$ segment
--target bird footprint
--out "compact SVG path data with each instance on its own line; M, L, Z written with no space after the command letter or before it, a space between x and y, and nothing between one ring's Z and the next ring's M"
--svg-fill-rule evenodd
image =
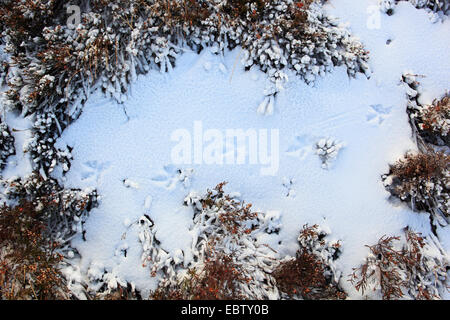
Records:
M282 184L285 189L287 199L288 198L295 198L296 194L296 192L294 188L293 187L295 183L295 180L293 179L289 179L285 177L284 179L283 177L283 182Z
M304 160L313 150L313 144L311 140L308 136L304 135L300 135L302 136L297 136L295 137L295 141L286 151L287 154L291 156L300 158L300 160Z
M186 169L179 169L172 165L165 165L162 173L157 175L152 178L152 181L156 184L168 190L172 190L175 189L178 183L182 184L184 188L188 188L190 185L191 178L193 174L194 170L190 168Z
M110 164L108 162L104 163L100 163L100 162L93 160L95 161L89 161L82 163L81 180L89 180L98 181L99 178L103 171L104 171L108 168Z
M373 105L369 106L369 109L366 117L368 122L374 125L378 126L382 124L390 114L392 107L385 107L380 104L376 104L378 105Z

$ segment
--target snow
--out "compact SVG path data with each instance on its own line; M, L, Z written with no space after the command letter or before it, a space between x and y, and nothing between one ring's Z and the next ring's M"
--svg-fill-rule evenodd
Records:
M432 23L425 10L417 10L411 4L400 2L391 17L380 12L380 29L367 28L368 8L377 4L379 0L334 0L325 5L326 12L349 24L352 31L370 52L370 63L373 73L368 80L363 74L349 80L345 67L340 67L308 86L291 71L285 71L288 80L276 97L263 98L268 76L254 68L245 73L242 66L234 66L241 52L238 48L222 56L213 54L214 49L206 50L199 55L188 51L178 58L175 68L168 73L154 71L139 77L131 87L128 100L120 105L98 92L91 96L79 119L65 130L56 146L72 145L74 159L70 170L65 177L59 176L66 187L96 188L100 196L100 206L92 211L86 225L86 242L79 236L73 240L73 245L80 253L79 269L95 279L106 269L117 278L131 282L145 294L155 288L156 280L150 277L149 267L141 264L142 249L138 241L138 230L130 226L144 214L150 215L156 226L156 236L164 249L171 253L190 250L193 235L189 232L194 212L182 204L190 192L202 194L220 182L227 181L226 191L238 191L242 199L256 208L280 219L282 226L279 234L267 235L263 240L283 255L293 255L297 248L297 235L304 223L317 224L331 231L332 240L341 240L343 253L336 263L344 276L340 283L353 300L362 297L345 279L352 269L362 263L368 253L367 244L374 244L382 235L398 235L406 225L426 235L431 233L428 214L411 212L404 204L390 201L380 176L389 171L388 167L407 151L416 150L406 112L406 92L400 82L402 74L406 72L423 75L421 99L427 104L447 90L450 71L450 21ZM261 175L261 168L268 165L250 164L199 164L194 162L175 166L171 159L172 148L177 144L170 137L177 129L184 129L193 134L195 123L200 121L204 130L213 129L224 132L228 129L278 130L279 136L279 168L275 175ZM324 170L317 148L336 141L338 145L332 152L333 163ZM22 163L19 167L8 166L2 175L7 178L19 172L24 175L31 169ZM443 247L449 252L450 239L447 227L438 229ZM17 132L15 136L19 159L26 134ZM10 119L10 127L20 127L18 120ZM78 271L65 270L79 278Z

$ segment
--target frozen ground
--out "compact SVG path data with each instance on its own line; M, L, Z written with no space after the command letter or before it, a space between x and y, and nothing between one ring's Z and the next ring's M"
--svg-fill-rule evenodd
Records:
M80 237L72 242L81 254L80 266L83 271L95 272L104 268L120 278L134 283L144 294L155 287L155 280L150 277L148 267L143 267L140 261L141 249L134 228L128 229L126 239L122 237L128 226L146 212L151 216L158 228L157 236L166 250L189 249L192 238L189 232L193 213L183 205L183 200L190 191L204 192L222 181L229 181L226 191L237 191L258 210L279 212L282 225L281 233L263 239L283 255L295 253L297 233L305 223L318 224L329 229L333 238L342 240L343 254L337 262L345 276L360 264L369 251L364 245L375 243L381 236L399 234L406 225L426 235L430 233L428 214L413 213L405 205L391 202L381 182L381 175L388 172L388 165L415 147L407 119L405 90L400 83L401 74L408 71L427 76L421 79L424 102L429 103L447 90L450 71L450 21L432 24L424 10L417 10L407 3L399 3L394 16L380 15L380 28L370 29L366 24L371 15L366 10L378 0L334 0L325 6L328 13L350 24L351 31L359 37L370 52L373 75L369 80L363 75L350 81L344 68L338 68L312 86L307 85L288 72L289 81L277 99L273 116L261 116L255 111L263 98L266 75L255 69L245 73L238 60L239 48L219 57L206 50L199 55L187 51L178 61L175 69L166 75L153 71L132 85L128 101L120 106L98 93L92 96L80 118L66 130L58 143L73 146L74 162L64 182L67 187L96 187L101 197L100 207L93 210L86 226L86 242ZM254 129L279 129L279 169L274 176L262 176L260 169L266 165L244 164L240 165L172 164L171 151L176 144L170 137L178 129L186 129L193 135L195 122L201 122L203 130ZM333 138L344 144L335 161L325 170L315 150L315 145L321 138ZM177 181L177 169L194 169L188 184ZM450 251L449 227L439 230L443 246ZM342 285L352 299L361 297L343 277ZM17 171L7 167L5 178ZM127 248L127 256L123 256L122 248ZM16 142L22 144L26 134ZM22 167L21 173L30 170Z

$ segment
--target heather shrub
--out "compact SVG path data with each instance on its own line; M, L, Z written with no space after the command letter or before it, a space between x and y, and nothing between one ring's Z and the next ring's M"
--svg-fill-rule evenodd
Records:
M340 242L330 243L325 239L327 234L316 225L309 227L306 224L301 231L298 240L300 248L293 259L289 257L282 260L273 273L278 288L281 293L281 298L293 298L310 300L325 299L345 299L346 295L339 285L340 274L335 270L334 261L340 256Z
M404 237L392 237L383 236L376 245L368 246L370 252L364 264L354 270L350 277L350 282L364 295L369 290L373 290L376 299L380 296L385 300L400 299L419 299L423 300L440 299L444 291L449 289L448 279L450 267L448 256L439 244L438 240L431 234L429 240L420 234L406 228Z
M203 196L191 192L184 202L195 210L191 232L196 235L192 245L192 255L181 251L170 254L163 250L153 231L154 224L149 217L141 218L140 223L145 226L141 235L144 251L142 263L150 265L152 276L160 276L159 286L151 295L151 299L198 299L202 300L215 299L225 300L248 299L344 299L346 295L339 286L340 272L336 270L334 262L340 255L340 242L332 243L326 240L327 233L315 226L304 226L298 238L299 248L296 257L287 257L281 260L277 251L258 241L258 234L279 232L280 227L277 216L251 211L251 205L246 205L233 196L223 193L224 182Z
M193 225L190 231L196 235L192 244L192 258L185 262L187 267L183 267L184 257L183 251L169 257L166 252L164 261L160 260L161 252L157 252L147 246L148 252L144 252L143 261L153 264L153 275L162 274L162 279L158 288L154 293L152 297L156 299L277 299L278 293L274 279L270 274L277 263L276 252L266 245L260 244L257 240L258 233L272 231L276 231L279 227L275 218L251 211L251 205L242 202L224 193L222 183L202 197L191 193L186 199L186 203L194 209Z
M231 255L211 250L206 255L201 269L191 268L187 274L179 285L171 286L167 287L161 286L154 292L152 298L158 300L184 300L188 299L197 300L240 300L245 299L245 296L239 293L238 283L250 281L243 276L244 271L242 267L234 262L235 258Z
M407 73L402 76L402 81L406 90L408 101L407 108L407 112L409 116L414 135L417 140L419 148L423 151L429 150L427 144L440 147L450 147L450 139L448 135L450 120L450 101L448 92L440 98L434 100L430 105L424 105L419 101L421 88L418 79L419 75L415 75Z
M0 86L4 86L2 85L6 84L6 76L8 72L8 68L9 68L7 60L7 56L4 52L4 45L1 37L0 40ZM0 35L2 33L1 29L0 31Z
M410 3L417 8L425 8L430 10L434 12L442 12L446 14L448 14L450 10L450 3L446 0L409 0Z
M450 128L450 95L446 94L442 99L436 100L430 105L426 105L421 107L415 115L414 113L416 124L423 137L427 140L437 145L445 145L450 148L450 138L449 134Z
M70 296L66 288L64 279L58 269L63 257L57 250L59 244L50 240L45 233L45 225L42 211L38 211L33 203L23 200L19 204L13 207L4 206L0 208L0 299L66 299Z
M5 188L3 192L9 202L13 203L17 203L21 201L27 201L35 206L46 226L45 231L49 238L62 244L69 242L74 235L78 233L84 234L83 226L89 214L89 211L97 205L97 194L95 190L88 189L84 190L62 188L55 179L51 178L46 179L36 172L24 178L12 178L8 180L0 180L1 184Z
M3 170L6 165L6 161L9 156L15 154L14 138L11 133L6 123L0 121L0 174L2 169ZM1 178L1 173L0 176Z
M436 18L440 15L449 15L450 11L450 3L446 0L378 0L382 11L386 12L390 15L394 12L394 8L397 3L401 1L407 1L416 8L420 9L424 9L430 12L437 14ZM433 21L437 21L435 18Z
M2 207L0 211L0 262L1 266L0 279L0 295L6 299L65 299L73 297L67 287L67 282L60 268L70 263L70 241L75 234L84 234L83 225L90 210L97 204L97 196L94 190L75 190L64 189L53 179L45 179L36 172L29 176L24 178L12 178L8 180L1 180L3 191Z
M449 170L450 166L450 156L440 152L434 152L430 151L427 153L408 153L405 158L392 165L389 176L385 181L387 188L393 195L410 204L413 209L420 210L425 210L431 213L437 219L448 218L449 214L450 200L449 196L450 174Z

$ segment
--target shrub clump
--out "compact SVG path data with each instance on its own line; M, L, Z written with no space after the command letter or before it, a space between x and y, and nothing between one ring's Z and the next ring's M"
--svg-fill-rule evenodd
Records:
M410 3L417 8L424 8L430 10L434 12L441 12L448 15L450 12L450 3L446 0L409 0Z
M9 68L7 60L7 56L4 52L4 49L3 38L0 38L0 86L2 86L6 84L6 75L8 72L8 68ZM2 31L0 26L0 36L2 32Z
M67 299L70 295L67 290L64 279L58 270L58 266L62 263L63 257L57 250L58 244L49 240L45 234L45 225L42 211L38 211L33 203L22 199L18 205L11 207L4 205L0 208L0 299Z
M171 257L172 264L164 263L164 266L170 266L170 271L166 268L159 286L152 296L156 299L276 299L278 294L274 278L270 275L277 263L276 252L266 245L260 244L257 239L258 233L271 231L276 232L278 226L272 217L251 211L251 205L242 202L224 193L222 183L202 197L191 193L186 199L186 203L192 207L194 211L193 225L191 231L195 236L192 245L192 257L186 260L183 252L177 257ZM146 259L150 264L154 259ZM181 263L186 262L186 269Z
M443 15L450 15L450 3L446 0L379 0L380 6L382 11L390 15L394 14L394 8L397 3L401 1L407 1L415 7L419 9L424 9L430 12L436 13L438 15L432 20L437 21L436 18Z
M450 129L450 95L446 94L441 100L436 100L430 105L426 105L419 109L415 119L417 125L419 130L422 131L422 135L425 135L429 137L434 137L435 144L450 146L450 137L449 133Z
M3 190L3 203L0 214L0 259L1 263L0 288L2 298L11 299L65 299L73 296L67 289L64 275L60 272L60 268L71 262L64 258L71 258L70 240L77 234L84 234L83 225L90 211L97 203L97 193L93 190L62 189L55 179L45 179L36 172L29 176L24 178L12 178L8 180L0 180Z
M428 148L427 144L441 147L445 146L450 148L450 138L448 134L450 126L450 97L448 93L444 94L440 99L435 99L430 105L424 105L419 101L420 95L420 82L416 79L420 76L418 75L406 73L402 76L402 81L406 90L408 100L407 109L413 131L413 133L417 140L419 148L425 152Z
M377 244L368 247L370 251L365 263L354 270L350 277L350 281L363 295L368 289L372 289L377 295L381 295L382 299L387 300L404 298L425 300L440 299L444 291L449 289L448 279L450 267L448 257L436 238L431 235L429 240L420 234L406 228L404 239L400 237L382 237Z
M283 298L297 298L309 300L326 299L345 299L346 295L339 285L340 274L335 269L334 262L339 256L341 252L339 242L331 243L325 240L327 234L316 225L309 227L306 224L301 231L298 240L300 248L297 252L295 258L284 258L272 274L276 280L276 284Z
M15 153L15 149L14 142L15 140L6 124L6 123L0 121L0 173L2 169L3 170L6 165L6 160L10 155L14 155Z
M83 190L75 189L63 189L54 178L46 178L35 172L24 178L12 178L8 180L1 180L1 185L5 188L4 193L9 201L15 203L22 201L27 201L34 205L41 216L46 226L45 231L49 238L62 244L66 244L77 233L84 234L83 226L89 214L89 211L97 205L97 191L90 189Z
M400 160L391 166L390 175L385 181L388 190L395 196L406 202L410 203L413 209L422 210L426 210L439 220L441 216L449 218L450 198L450 156L440 152L434 152L430 151L427 153L408 153L405 158Z
M340 273L336 270L334 262L340 255L340 242L332 243L325 240L327 234L316 226L304 227L298 239L300 247L295 258L290 257L280 260L276 251L258 241L258 235L278 233L280 229L277 216L251 211L251 205L246 205L233 196L224 193L222 183L202 197L193 192L185 198L185 203L194 209L193 225L191 231L195 236L192 244L191 253L177 252L170 254L163 250L154 236L153 225L149 217L140 219L145 224L144 232L150 225L150 233L141 234L141 239L151 239L143 242L144 251L143 262L152 265L152 276L161 276L158 288L150 296L154 299L233 299L283 299L287 298L310 299L344 299L346 295L339 286Z
M241 300L247 298L239 292L238 283L249 281L242 275L244 271L241 266L235 263L234 259L231 255L219 252L210 251L205 258L201 270L193 268L189 270L187 274L179 285L171 286L167 287L161 286L153 293L152 298L156 300L185 300L189 299L194 300Z

